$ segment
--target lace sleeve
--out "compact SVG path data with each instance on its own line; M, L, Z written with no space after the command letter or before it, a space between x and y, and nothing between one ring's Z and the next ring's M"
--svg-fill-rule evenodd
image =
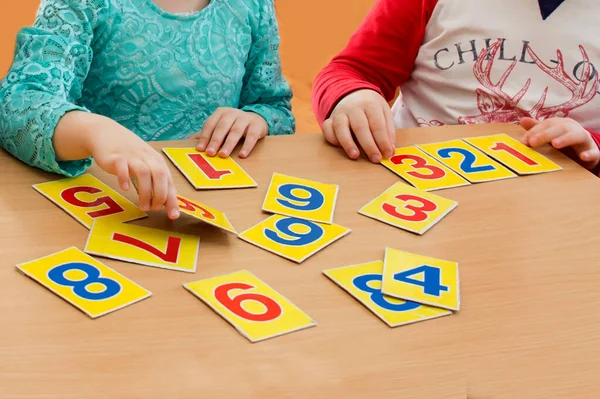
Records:
M241 100L242 110L256 113L262 116L267 122L269 129L269 135L276 135L293 134L295 130L295 120L291 110L292 91L288 83L283 76L279 51L279 34L274 7L273 0L253 0L254 9L258 10L258 21L256 27L253 27L253 41L246 66L246 74L244 78Z
M50 172L71 176L81 174L91 163L90 159L66 162L57 161L52 142L55 127L62 116L67 112L74 110L87 111L74 103L81 97L82 86L88 72L93 55L90 45L101 13L106 7L106 0L42 0L34 25L21 30L18 35L14 62L8 74L0 86L0 145L16 157L28 164Z

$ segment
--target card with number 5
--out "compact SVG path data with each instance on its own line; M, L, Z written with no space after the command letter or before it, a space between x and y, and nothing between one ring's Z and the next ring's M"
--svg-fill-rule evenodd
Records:
M470 183L455 172L438 161L415 146L409 147L397 148L394 155L388 160L383 160L381 164L420 190L427 191L470 185Z
M76 248L72 247L42 258L15 266L20 272L36 281L85 313L92 318L96 318L138 302L151 296L151 292L140 286Z
M34 185L33 188L65 211L82 224L89 229L95 219L107 219L126 222L144 218L147 214L114 190L92 175L84 174L77 177L58 180Z
M390 327L395 327L449 315L451 311L424 305L418 303L401 300L382 294L381 290L383 267L383 261L376 261L368 263L326 270L322 273L366 307Z
M363 215L393 226L421 235L426 232L437 223L457 206L457 202L443 197L419 190L406 184L400 182L395 184L358 211Z
M233 326L244 336L252 342L257 342L315 326L316 324L311 318L279 293L248 271L243 270L234 273L188 283L184 284L184 288L204 302Z

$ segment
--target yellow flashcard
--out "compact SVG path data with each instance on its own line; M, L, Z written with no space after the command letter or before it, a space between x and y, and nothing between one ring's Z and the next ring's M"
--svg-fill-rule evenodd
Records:
M96 318L138 302L151 296L151 292L138 285L76 248L72 247L62 251L42 258L18 265L17 270L36 281L85 313L92 318Z
M397 299L383 294L381 290L383 266L382 260L367 263L326 270L322 272L336 284L360 302L390 327L395 327L453 314L447 310Z
M492 157L520 175L527 175L540 173L551 172L562 170L561 167L533 149L520 142L511 136L503 134L489 136L466 138L463 140Z
M105 221L95 221L92 227L84 251L89 254L144 265L192 273L196 271L200 241L199 237L185 234L169 232L163 230L121 223Z
M370 202L358 211L362 215L375 219L382 222L414 233L422 235L437 223L457 206L457 202L446 198L422 191L401 182L397 182L382 194Z
M164 148L163 151L171 161L187 179L195 189L221 189L240 188L257 187L256 182L241 167L238 163L231 158L222 158L218 156L211 157L192 148Z
M516 175L500 164L472 146L459 139L438 143L424 144L417 146L424 151L449 167L472 183L477 183L516 177Z
M424 191L430 191L448 188L470 185L470 183L458 174L415 146L396 148L394 155L390 159L386 159L381 162L384 166L417 188Z
M458 263L424 256L388 248L386 248L384 264L382 292L387 295L406 300L446 309L458 311L460 304L459 286Z
M108 219L122 222L126 222L143 218L148 215L114 190L89 173L76 177L33 185L34 189L60 207L83 225L89 229L95 219Z
M350 233L350 229L336 224L324 224L282 215L274 215L238 235L241 239L275 254L298 263L302 262L322 249Z
M204 302L253 343L315 326L316 324L312 319L279 293L248 271L243 270L229 274L184 284L184 288Z
M216 209L181 196L178 196L180 211L204 222L229 232L237 235L237 232L224 213L219 211Z
M327 184L274 173L262 207L263 211L329 224L333 223L333 218L339 187L333 184Z

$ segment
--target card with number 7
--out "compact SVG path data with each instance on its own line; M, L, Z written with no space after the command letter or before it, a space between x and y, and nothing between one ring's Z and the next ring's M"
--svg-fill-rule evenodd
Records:
M183 284L184 288L197 297L221 316L243 335L253 343L315 326L316 324L309 316L264 282L248 271L243 270L238 272Z

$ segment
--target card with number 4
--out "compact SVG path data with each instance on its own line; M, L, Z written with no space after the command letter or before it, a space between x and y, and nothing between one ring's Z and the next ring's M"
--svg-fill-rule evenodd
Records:
M95 221L88 237L84 251L89 254L149 266L191 273L196 271L200 243L199 237L185 234L169 232L163 230L127 224L103 221Z
M363 215L401 229L406 230L421 235L426 232L443 218L457 206L457 202L446 198L422 191L401 182L395 184L379 196L360 209L359 213Z
M388 160L384 160L380 163L415 187L424 191L429 191L470 185L470 183L458 174L418 148L414 146L397 148L394 155Z
M416 302L450 310L458 311L460 306L458 263L410 253L390 248L386 248L383 273L382 293L400 299Z
M72 247L42 258L15 266L20 272L36 281L92 318L96 318L138 302L151 296L151 292L140 286L76 248Z
M125 222L131 221L147 217L147 213L141 211L138 207L94 176L89 174L84 174L77 177L58 180L34 185L33 188L58 206L82 224L89 229L95 219L107 219Z
M401 300L382 294L381 289L383 266L382 260L367 263L326 270L322 273L361 303L390 327L395 327L419 322L452 314L450 311L412 302Z
M322 249L350 233L350 229L336 224L323 224L302 219L279 215L273 215L263 221L240 234L239 238L270 252L295 262L301 263Z
M230 157L224 158L217 156L211 157L202 152L195 150L195 148L164 148L163 151L170 160L181 172L195 189L217 189L246 188L257 187L256 183L244 169L234 160Z
M333 184L327 184L318 182L284 175L274 172L262 207L263 211L324 223L331 224L333 220L334 213L339 187Z
M184 284L184 288L197 297L222 317L244 336L252 342L257 342L315 326L317 325L311 318L279 293L248 271L243 270L234 273Z
M464 138L463 140L500 162L515 172L520 175L528 175L540 173L552 172L562 170L562 168L538 152L522 143L512 137L504 134L486 136L469 138Z

